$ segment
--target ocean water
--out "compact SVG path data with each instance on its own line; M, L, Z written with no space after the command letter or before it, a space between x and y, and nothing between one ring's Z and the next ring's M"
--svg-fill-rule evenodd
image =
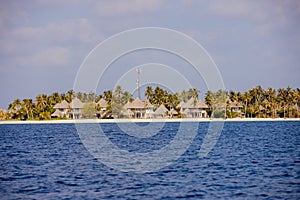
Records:
M0 125L0 199L173 199L177 198L192 199L300 199L300 122L287 121L289 122L226 122L221 135L212 151L204 158L199 158L198 154L204 137L208 128L208 123L199 123L198 133L185 153L176 161L158 171L143 173L122 172L105 165L90 154L81 141L74 124L42 124ZM157 150L170 143L175 136L180 123L165 123L159 133L149 138L138 138L123 133L116 124L100 124L110 140L120 148L132 152L145 152ZM147 129L147 123L136 124Z

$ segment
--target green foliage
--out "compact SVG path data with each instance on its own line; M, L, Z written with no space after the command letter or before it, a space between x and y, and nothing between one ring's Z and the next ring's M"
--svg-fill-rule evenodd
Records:
M90 119L95 117L96 109L96 103L92 102L88 103L86 103L83 105L82 112L83 117L86 118Z
M112 113L116 119L117 118L121 115L122 108L128 101L132 101L133 100L132 96L128 91L124 91L121 87L122 86L116 86L116 87L112 94L111 105L111 109Z
M211 91L207 91L205 95L205 103L210 107L206 110L209 116L220 117L224 117L226 112L226 116L234 118L238 116L251 117L280 117L284 118L300 116L300 88L293 89L289 87L285 88L280 88L277 90L270 88L264 90L260 85L244 92L236 92L232 90L228 92L220 90L215 92ZM111 90L104 91L104 93L96 96L94 92L85 93L81 92L77 92L70 90L65 93L60 94L56 91L50 95L42 94L37 95L34 100L26 97L24 100L16 99L11 103L10 103L6 112L0 110L0 120L6 119L25 120L43 120L51 118L51 114L55 111L54 106L64 100L71 102L74 97L78 98L83 102L94 102L86 104L83 109L84 117L90 118L93 109L95 109L94 103L99 101L100 98L104 98L108 105L108 111L112 111L114 115L119 115L124 104L133 100L132 96L129 92L124 90L119 85L113 91ZM157 107L162 104L166 106L169 110L176 107L180 101L186 101L192 97L198 98L199 91L195 88L173 94L159 87L154 89L150 86L148 86L145 92L145 96L149 99L150 103ZM238 113L231 110L229 102L236 102L243 106L241 112L243 113ZM178 109L178 117L182 116L181 115Z
M212 116L215 118L224 118L225 116L225 111L223 110L215 110L214 112L213 110Z
M0 120L6 120L8 116L8 115L4 110L0 109Z
M178 105L180 101L179 102L178 94L174 94L170 93L166 90L163 89L158 86L153 90L151 86L149 86L146 88L145 95L147 97L151 104L155 106L156 107L160 106L162 104L167 108L170 110L172 108L176 108L176 105Z
M39 115L39 119L42 120L47 120L51 119L51 113L47 111L45 112L41 112Z

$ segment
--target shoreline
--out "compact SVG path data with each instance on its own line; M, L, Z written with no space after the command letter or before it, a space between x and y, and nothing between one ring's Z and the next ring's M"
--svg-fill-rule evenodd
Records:
M0 121L0 125L3 124L65 124L86 123L128 123L147 122L145 123L152 122L164 122L162 123L169 122L252 122L271 121L269 122L276 121L300 121L300 118L240 118L224 119L196 118L179 118L177 119L85 119L71 120L73 119L65 120L34 120L22 121L12 120Z

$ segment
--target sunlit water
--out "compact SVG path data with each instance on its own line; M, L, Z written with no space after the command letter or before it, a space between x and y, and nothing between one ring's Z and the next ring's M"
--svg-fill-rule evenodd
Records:
M200 122L198 134L185 154L178 160L172 164L156 172L141 174L117 171L106 166L92 156L83 145L76 131L75 124L0 125L0 189L1 199L139 199L149 199L198 198L214 199L218 198L233 199L283 199L300 199L300 122L229 122L224 125L223 131L216 145L206 158L199 158L198 153L209 124ZM101 124L102 128L106 131L107 136L120 148L133 152L145 152L159 149L170 142L176 133L179 123L167 123L159 133L149 138L138 138L122 133L116 124ZM139 124L146 127L148 124Z

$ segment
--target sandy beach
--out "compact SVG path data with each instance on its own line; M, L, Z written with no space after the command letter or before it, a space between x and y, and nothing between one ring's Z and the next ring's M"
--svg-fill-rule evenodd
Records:
M181 118L177 119L89 119L67 120L34 120L22 121L12 120L0 121L0 124L62 124L83 123L128 123L147 122L212 122L216 121L227 122L241 122L262 121L300 121L300 118L236 118L228 119L224 120L224 119L196 118Z

